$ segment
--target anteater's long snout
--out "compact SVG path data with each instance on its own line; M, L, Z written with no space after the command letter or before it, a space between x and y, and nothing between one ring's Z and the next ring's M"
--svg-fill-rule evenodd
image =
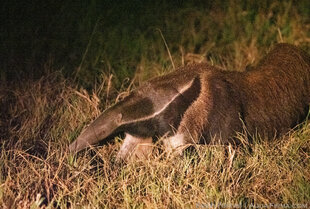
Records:
M100 140L96 134L95 130L93 129L92 124L84 130L81 134L74 142L70 144L69 148L70 152L78 152L87 147L100 141Z
M93 145L106 138L114 132L120 125L120 121L122 117L122 114L115 108L109 108L108 110L103 113L94 121L86 128L84 129L80 135L74 142L70 144L69 148L70 152L78 152L92 145Z

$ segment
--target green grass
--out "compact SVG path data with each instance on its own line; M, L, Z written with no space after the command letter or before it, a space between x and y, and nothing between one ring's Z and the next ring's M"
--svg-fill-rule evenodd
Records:
M10 77L10 69L17 73L20 67L12 55L10 68L2 67L0 91L0 205L4 208L39 208L43 205L47 208L124 208L187 208L208 206L219 207L224 204L251 205L289 204L306 208L310 203L310 127L308 123L280 139L270 142L259 140L245 147L233 148L219 145L207 146L199 146L197 154L174 158L158 151L160 144L155 145L151 159L120 165L115 164L115 157L122 140L116 137L116 142L72 156L68 152L68 144L75 139L83 127L100 114L101 111L115 103L148 78L173 70L172 62L177 66L204 61L228 70L243 71L247 65L255 64L275 42L287 42L299 46L309 52L310 42L309 1L220 1L209 3L183 3L176 7L164 1L146 9L124 3L112 7L111 14L93 15L101 13L96 10L96 0L91 3L86 5L78 19L78 24L68 24L74 34L62 34L50 44L53 59L43 59L43 65L37 65L37 54L44 53L40 46L43 40L34 38L30 43L37 42L27 56L27 67L21 70L25 73L41 71L37 75L41 79L26 79L22 82L18 82ZM57 8L69 14L74 11L69 3ZM135 9L140 16L134 16L127 22L126 17ZM64 47L68 40L72 40L71 49ZM58 26L66 25L70 19L64 19ZM172 60L163 41L166 41ZM14 37L9 37L8 42L14 42ZM65 18L65 13L59 13L60 17ZM128 11L120 12L125 7Z

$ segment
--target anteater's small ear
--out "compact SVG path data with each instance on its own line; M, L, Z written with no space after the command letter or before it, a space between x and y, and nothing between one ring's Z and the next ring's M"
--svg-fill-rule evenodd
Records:
M122 119L122 113L118 113L116 118L116 122L119 124L121 123Z

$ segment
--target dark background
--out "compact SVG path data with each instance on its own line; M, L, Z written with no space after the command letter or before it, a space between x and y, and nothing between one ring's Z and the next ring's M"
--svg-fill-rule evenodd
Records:
M289 19L295 18L294 14L299 14L301 18L295 21L302 21L302 24L309 25L309 11L310 5L308 0L290 1L270 1L266 0L258 1L167 1L163 0L155 1L141 1L137 0L125 1L107 1L94 0L88 1L80 0L74 1L42 0L25 1L7 0L2 3L0 14L1 26L1 51L0 58L1 82L20 81L24 79L37 79L54 71L60 71L67 78L77 77L76 82L91 89L93 81L101 74L111 70L121 82L126 77L132 78L138 65L142 59L157 63L164 67L169 65L169 60L162 57L168 57L160 34L156 29L160 29L173 55L178 55L181 45L186 52L203 54L207 57L213 54L225 56L225 52L232 50L232 44L244 37L249 44L253 37L257 37L257 44L264 46L271 46L276 40L277 32L274 28L279 27L284 37L290 35L291 27ZM211 50L203 50L208 43L216 44ZM309 43L300 43L304 48L309 49ZM279 26L278 14L284 18ZM194 25L194 35L191 34L191 25ZM257 18L262 16L261 20Z

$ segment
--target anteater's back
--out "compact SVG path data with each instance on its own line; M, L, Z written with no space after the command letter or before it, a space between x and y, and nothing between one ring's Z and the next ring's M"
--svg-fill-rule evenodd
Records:
M307 53L289 44L277 44L274 48L258 65L256 68L245 73L242 98L244 110L243 117L249 132L253 134L258 133L263 136L271 138L280 134L286 133L290 128L295 126L305 118L309 110L310 96L310 58Z

